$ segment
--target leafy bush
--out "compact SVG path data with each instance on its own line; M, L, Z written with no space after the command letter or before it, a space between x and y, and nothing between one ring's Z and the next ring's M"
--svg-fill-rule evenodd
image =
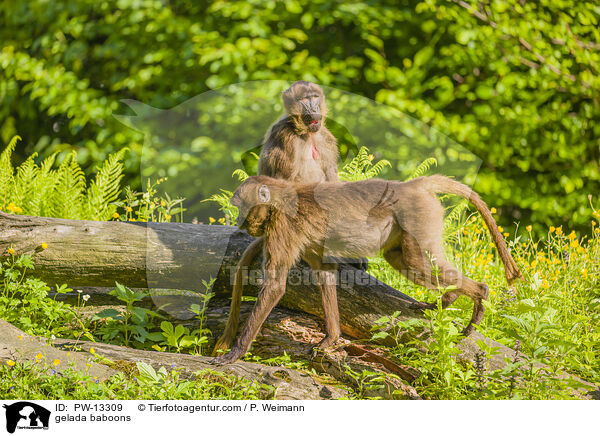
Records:
M18 132L26 132L27 148L19 152L20 158L36 150L44 156L78 149L77 160L86 170L127 145L133 151L126 159L126 179L140 190L139 167L143 136L123 125L111 115L125 111L118 100L133 99L166 110L199 94L227 84L264 79L289 80L305 79L363 95L402 111L452 137L485 162L475 187L497 209L504 227L523 220L539 226L564 225L587 231L586 195L600 191L600 169L598 165L599 107L595 101L600 85L598 7L595 1L530 2L499 0L491 2L428 0L365 2L292 1L272 2L249 0L236 2L176 0L171 2L126 0L117 2L73 0L66 9L62 3L36 0L24 2L3 2L0 6L0 63L3 73L0 79L0 137L5 143ZM223 147L211 142L199 161L187 161L177 154L168 171L193 172ZM230 113L217 114L217 124L234 123ZM206 139L199 131L194 139L203 147ZM244 119L240 127L251 130L253 122Z

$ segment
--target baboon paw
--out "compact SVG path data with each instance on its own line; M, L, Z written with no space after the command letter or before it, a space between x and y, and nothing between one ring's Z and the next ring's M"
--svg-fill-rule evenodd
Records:
M234 353L230 352L228 353L211 359L209 363L213 365L221 365L233 363L238 360L240 356Z
M469 323L469 325L463 329L464 330L460 333L464 336L467 337L471 335L475 329L475 325L473 323Z
M318 355L322 353L325 353L331 349L331 348L336 342L338 338L326 337L315 346L311 348L311 356L313 359Z
M415 311L419 311L421 312L425 310L433 310L437 307L436 303L417 302L410 304L410 309Z

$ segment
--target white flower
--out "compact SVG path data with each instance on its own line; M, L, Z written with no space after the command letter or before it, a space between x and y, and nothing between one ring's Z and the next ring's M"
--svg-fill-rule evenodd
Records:
M79 289L76 291L81 294L83 291Z
M87 295L87 294L83 296L83 300L86 301L90 298L90 295Z

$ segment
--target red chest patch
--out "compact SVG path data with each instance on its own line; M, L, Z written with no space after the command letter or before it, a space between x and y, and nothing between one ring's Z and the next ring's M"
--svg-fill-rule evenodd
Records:
M311 146L312 156L314 160L316 160L318 159L320 155L319 152L316 147L314 143L315 142L311 142Z

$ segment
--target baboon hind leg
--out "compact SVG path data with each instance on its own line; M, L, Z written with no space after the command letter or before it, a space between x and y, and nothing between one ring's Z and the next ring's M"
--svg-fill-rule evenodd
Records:
M337 265L328 263L326 264L316 255L304 255L304 259L317 274L318 285L320 289L325 319L326 331L326 335L324 339L320 341L313 351L313 357L318 349L324 349L334 344L341 334L336 286L336 277Z
M421 247L413 240L407 244L385 251L384 256L388 262L410 280L416 283L431 289L446 288L454 285L455 289L444 292L442 299L442 307L446 308L450 305L461 295L466 295L474 301L474 308L472 317L470 322L463 332L466 336L473 331L473 324L478 324L483 317L484 309L481 299L488 299L489 291L487 284L475 281L465 276L453 265L446 260L440 247ZM424 304L417 308L428 309L434 308L435 304ZM434 271L434 264L437 269Z

